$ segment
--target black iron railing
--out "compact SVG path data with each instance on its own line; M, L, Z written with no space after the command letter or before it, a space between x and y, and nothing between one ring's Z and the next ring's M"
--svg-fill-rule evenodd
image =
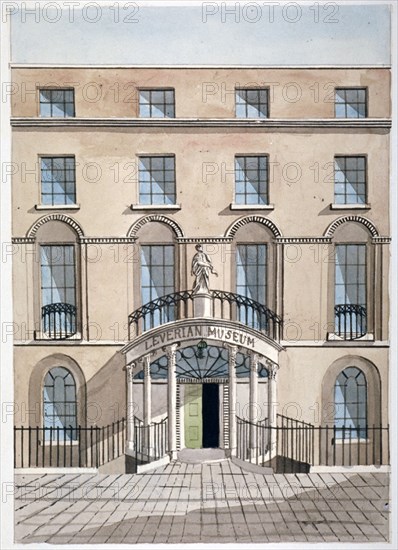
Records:
M264 465L264 459L269 450L270 438L270 434L267 419L254 423L237 416L237 457L242 460L249 461L258 465Z
M390 464L390 453L389 426L376 425L346 426L317 426L278 414L276 426L267 426L260 423L253 424L246 420L237 417L237 458L264 466L271 466L277 473L305 473L310 471L311 466L339 466L386 465ZM269 455L265 456L270 447L271 438L274 442L274 447ZM258 443L258 449L252 448Z
M169 322L193 317L193 291L183 291L167 295L156 299L142 306L129 315L128 319L129 333L129 340L152 328Z
M134 420L134 445L136 464L141 463L146 463L158 460L166 455L168 448L168 420L167 417L158 422L154 422L149 425L145 425L142 421L136 418Z
M220 318L234 320L241 322L247 326L264 333L271 338L275 340L279 340L281 335L282 321L280 317L264 305L250 298L237 294L229 292L216 290L212 292L213 312L213 316L220 316Z
M277 419L276 426L271 429L274 430L276 448L274 454L275 454L274 467L277 472L287 473L288 472L308 472L310 465L315 465L315 426L311 424L288 417L283 415L277 414Z
M264 333L274 340L279 340L281 335L282 322L281 318L265 306L249 298L234 293L222 291L212 291L210 295L211 303L211 314L215 318L240 322L254 329ZM167 295L147 303L129 315L128 321L129 329L129 340L154 327L173 321L194 318L194 296L193 291L183 291Z
M103 427L92 426L88 427L79 426L75 427L14 427L14 468L35 467L98 467L123 455L124 451L126 435L126 422L124 418Z
M367 316L366 307L356 304L339 304L335 306L335 331L338 336L346 340L354 340L363 337L367 331Z
M50 339L60 340L68 338L76 334L77 330L77 309L75 305L64 303L52 303L54 304L49 304L42 307L42 330Z

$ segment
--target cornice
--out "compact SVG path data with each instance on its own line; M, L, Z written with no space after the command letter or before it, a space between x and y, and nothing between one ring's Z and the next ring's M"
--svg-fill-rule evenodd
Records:
M12 239L12 243L15 244L34 244L35 242L35 237L13 237Z
M136 241L136 237L82 237L80 239L80 243L85 244L131 244Z
M331 237L280 237L276 239L276 243L283 244L327 244L331 242Z
M372 243L375 244L390 244L392 240L391 237L379 236L377 237L373 237L372 239Z
M266 129L303 128L324 129L328 128L343 129L390 129L392 125L392 120L383 118L377 119L372 118L362 119L249 119L225 118L176 118L172 119L130 118L88 118L49 118L27 117L11 117L11 127L55 128L60 127L68 128L85 127L94 127L98 128L105 127L152 128L237 128Z
M336 65L332 64L304 65L296 64L281 64L277 65L269 64L265 65L257 64L253 65L247 64L168 64L161 65L147 64L81 64L65 63L61 64L57 63L26 63L10 62L10 68L37 69L70 69L74 68L89 69L144 69L153 68L158 70L179 69L200 69L204 70L209 69L233 69L237 70L248 69L278 69L282 70L299 69L309 70L320 69L331 70L336 69L343 70L350 69L354 70L373 69L391 69L391 64L384 64L382 63L374 65L362 64L349 65L343 64Z
M80 237L79 242L82 244L133 244L137 241L137 237L133 236L127 237ZM333 241L331 237L277 237L275 240L277 244L329 244ZM179 244L213 244L230 243L233 241L233 237L177 237L175 241ZM23 236L21 237L12 237L12 244L34 244L36 241L35 237ZM392 240L391 237L383 236L377 236L372 238L372 244L390 244Z
M180 244L210 244L227 243L231 243L234 239L231 237L183 237L181 238L177 238L177 242Z

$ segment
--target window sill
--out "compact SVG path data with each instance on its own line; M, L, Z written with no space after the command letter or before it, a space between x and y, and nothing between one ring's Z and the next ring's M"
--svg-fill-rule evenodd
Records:
M273 204L263 205L255 205L257 204L250 205L242 204L242 205L231 203L230 206L230 210L259 210L270 211L274 210L274 206Z
M55 342L60 343L58 342L74 341L78 341L82 340L82 336L81 333L77 333L72 336L64 338L52 338L40 331L35 331L34 334L34 340L37 341Z
M355 342L370 341L374 341L374 334L372 333L367 333L363 336L359 338L347 339L343 338L339 336L335 333L327 333L327 341L335 341L340 343L344 342L348 342L350 343Z
M80 208L80 204L66 205L47 205L37 204L39 205L35 205L35 209L40 211L45 210L79 210Z
M130 207L131 210L181 210L181 205L177 204L169 205L149 205L131 204Z
M371 206L370 204L339 204L334 203L330 204L330 209L333 210L368 210L372 207Z

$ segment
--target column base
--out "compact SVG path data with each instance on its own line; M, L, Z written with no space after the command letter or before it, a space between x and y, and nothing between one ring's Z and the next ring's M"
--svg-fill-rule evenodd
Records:
M171 461L173 461L177 459L177 454L178 454L176 450L172 451L168 451L168 453L167 453L169 456Z

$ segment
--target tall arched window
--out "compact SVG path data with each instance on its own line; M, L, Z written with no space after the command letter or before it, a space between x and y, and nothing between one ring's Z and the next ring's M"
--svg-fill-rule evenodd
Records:
M47 440L52 436L53 439L76 439L77 415L76 390L76 386L74 378L70 371L63 367L53 367L47 374L44 381L43 398L44 426Z
M356 367L348 367L341 372L336 379L334 396L335 408L335 425L337 429L336 437L340 439L359 438L366 438L367 414L367 388L366 379L364 373Z

